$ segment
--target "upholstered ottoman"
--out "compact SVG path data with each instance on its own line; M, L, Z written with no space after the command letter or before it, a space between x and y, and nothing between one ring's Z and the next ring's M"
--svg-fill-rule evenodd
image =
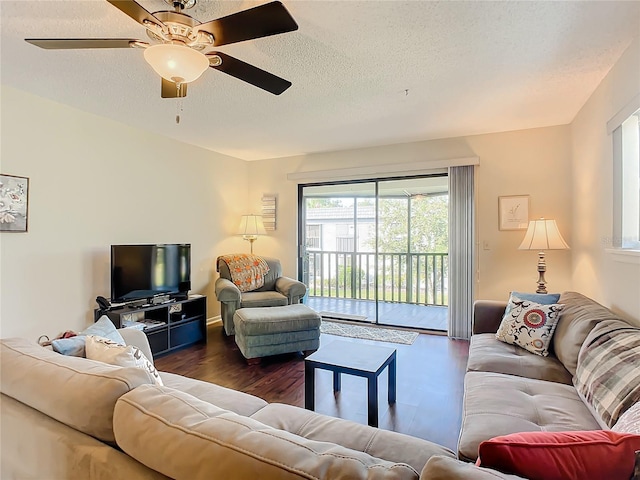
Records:
M321 318L319 314L304 304L293 304L285 306L249 308L242 308L235 311L233 318L235 329L235 341L243 355L249 364L258 363L261 357L285 353L302 351L307 354L318 349L319 342Z

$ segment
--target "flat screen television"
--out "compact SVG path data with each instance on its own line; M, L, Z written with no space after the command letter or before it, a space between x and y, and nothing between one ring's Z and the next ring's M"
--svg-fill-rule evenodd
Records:
M111 245L111 302L124 302L142 299L148 299L160 294L168 294L174 296L185 296L190 289L190 244L157 244L153 245Z

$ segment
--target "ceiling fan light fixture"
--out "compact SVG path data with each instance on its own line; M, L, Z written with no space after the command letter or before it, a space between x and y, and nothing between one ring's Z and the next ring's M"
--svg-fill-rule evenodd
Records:
M198 51L186 46L175 44L158 44L146 48L144 52L144 57L147 62L159 75L167 80L177 83L189 83L194 81L199 78L209 66L209 60L205 55Z

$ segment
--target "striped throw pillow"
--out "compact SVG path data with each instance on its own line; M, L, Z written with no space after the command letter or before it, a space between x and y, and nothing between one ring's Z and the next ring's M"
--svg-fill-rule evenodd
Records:
M633 328L624 328L606 332L596 338L590 343L583 346L579 354L576 374L574 382L577 389L596 412L609 427L613 426L621 415L640 399L640 330Z

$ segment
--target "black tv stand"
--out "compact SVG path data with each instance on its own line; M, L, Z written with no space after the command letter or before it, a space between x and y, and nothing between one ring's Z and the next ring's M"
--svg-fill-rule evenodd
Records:
M155 305L124 305L106 311L98 309L94 310L94 322L104 314L112 321L117 328L125 328L128 322L137 322L141 324L146 324L143 331L147 336L154 358L186 346L201 342L206 343L207 339L206 330L206 296L192 296L181 300L177 300Z

